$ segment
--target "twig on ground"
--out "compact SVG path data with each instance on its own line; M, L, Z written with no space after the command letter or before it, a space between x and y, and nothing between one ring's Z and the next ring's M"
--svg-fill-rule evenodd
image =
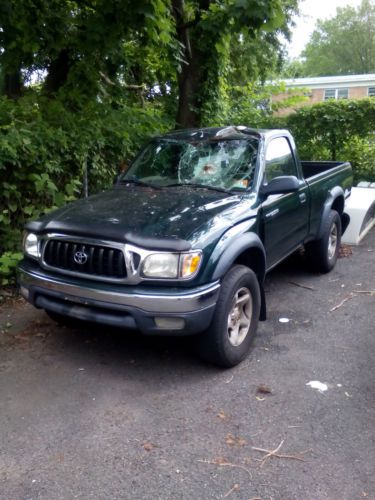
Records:
M306 454L308 452L312 450L308 450L301 452L297 454L282 454L278 452L281 448L284 442L284 440L282 440L278 447L273 450L264 449L262 448L252 447L253 450L258 451L265 453L265 456L261 459L255 459L261 462L261 468L267 460L268 458L273 457L289 459L297 460L301 461L305 461L302 455Z
M307 285L292 281L288 281L288 283L294 285L298 287L303 288L314 291L315 289L314 287Z
M284 440L282 440L278 447L273 450L261 449L263 448L252 447L253 450L263 452L267 454L259 461L263 462L261 464L262 467L268 458L272 456L276 456L277 452L279 451L282 446L284 442Z
M223 495L223 498L225 498L229 496L229 495L235 491L238 491L240 488L239 484L236 483L228 492Z
M245 467L239 464L236 464L229 462L218 460L212 460L202 459L204 460L199 459L198 462L203 463L205 463L211 465L215 465L219 466L237 468L243 470L251 477L251 472Z
M371 296L375 295L375 290L354 290L353 293L360 294L366 294Z
M355 295L352 291L351 293L346 296L341 302L332 308L331 307L330 312L332 312L338 309L344 305L347 301L352 299Z

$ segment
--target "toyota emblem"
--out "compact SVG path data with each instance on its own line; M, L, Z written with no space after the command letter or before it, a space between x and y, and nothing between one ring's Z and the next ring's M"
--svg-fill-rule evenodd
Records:
M82 249L81 251L77 251L74 255L74 262L80 265L84 265L87 261L88 260L88 256Z

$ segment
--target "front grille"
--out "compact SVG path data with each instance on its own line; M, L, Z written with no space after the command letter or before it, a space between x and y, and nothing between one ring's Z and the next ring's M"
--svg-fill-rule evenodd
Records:
M122 279L126 277L126 269L124 259L124 255L121 250L104 246L88 244L84 244L71 241L65 241L52 239L47 241L44 251L44 262L49 266L63 270L101 277L105 277L117 279Z

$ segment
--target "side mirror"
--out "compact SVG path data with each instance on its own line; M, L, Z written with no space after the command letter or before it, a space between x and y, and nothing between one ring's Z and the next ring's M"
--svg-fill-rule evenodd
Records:
M283 194L297 191L300 187L300 183L296 176L280 176L273 178L268 184L260 186L259 194L265 198L270 195L277 194Z

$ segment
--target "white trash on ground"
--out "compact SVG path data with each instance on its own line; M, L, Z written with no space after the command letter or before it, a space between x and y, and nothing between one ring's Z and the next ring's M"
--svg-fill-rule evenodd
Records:
M328 388L329 387L325 384L318 381L311 381L306 384L306 385L312 387L310 388L317 389L319 392L323 392L327 390Z

